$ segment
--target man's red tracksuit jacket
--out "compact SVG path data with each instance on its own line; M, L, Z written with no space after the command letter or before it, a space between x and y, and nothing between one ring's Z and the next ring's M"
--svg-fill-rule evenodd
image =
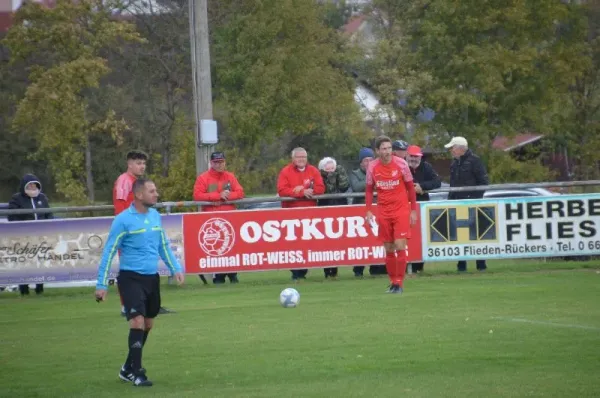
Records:
M304 170L300 171L294 164L290 164L282 169L279 175L277 186L279 196L283 197L304 198L304 191L312 186L314 195L324 194L325 190L325 186L321 175L319 171L316 167L307 164ZM306 199L307 200L289 201L282 202L282 208L309 207L318 205L316 200ZM293 189L298 186L304 187L299 192L295 193Z
M202 211L224 211L235 210L236 206L232 204L225 204L219 203L221 200L220 196L222 191L224 191L228 182L231 186L230 193L228 200L231 201L244 198L244 191L233 173L226 171L222 172L218 172L211 168L210 170L198 176L194 186L193 195L194 201L205 201L216 202L215 205L202 206Z

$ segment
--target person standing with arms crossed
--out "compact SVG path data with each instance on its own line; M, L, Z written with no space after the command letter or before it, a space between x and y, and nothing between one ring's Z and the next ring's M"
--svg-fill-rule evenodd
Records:
M160 214L153 207L157 203L158 193L155 185L152 181L139 178L134 182L132 189L134 196L133 204L126 210L120 213L113 221L99 267L95 295L97 303L107 299L108 278L112 262L117 252L120 251L119 273L117 279L119 292L123 301L130 327L128 342L129 349L127 358L119 373L119 378L124 381L132 382L134 386L152 386L152 382L147 378L145 370L142 366L142 351L154 322L154 318L159 314L161 301L160 292L160 277L158 273L158 263L159 257L166 263L179 286L184 283L184 277L181 267L170 248L168 239L162 226Z
M407 259L407 241L411 236L411 226L417 222L417 203L412 174L405 160L392 154L392 143L390 138L386 136L379 136L375 141L375 149L379 158L369 163L366 179L366 206L367 210L366 219L372 226L375 218L372 211L373 191L377 191L378 225L378 237L383 243L386 253L385 265L391 282L388 292L402 294L403 290L403 282L406 271Z
M130 207L134 200L133 187L135 181L143 176L145 172L148 155L142 151L136 150L132 150L127 153L127 171L119 176L115 182L113 189L113 203L115 217L119 214ZM161 314L171 313L174 312L162 307L161 306L160 311ZM126 316L122 297L121 300L121 315Z

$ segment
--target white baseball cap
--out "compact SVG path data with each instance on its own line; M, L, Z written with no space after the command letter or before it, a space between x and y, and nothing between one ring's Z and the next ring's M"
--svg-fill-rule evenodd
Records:
M468 147L468 143L466 139L464 137L456 136L458 137L453 137L449 143L444 146L444 147L448 149L453 147L456 146L461 146Z

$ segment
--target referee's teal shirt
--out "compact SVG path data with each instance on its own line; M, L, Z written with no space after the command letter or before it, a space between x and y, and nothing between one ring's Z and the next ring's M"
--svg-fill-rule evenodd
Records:
M154 208L149 208L147 213L138 213L133 204L129 208L116 216L113 221L103 253L98 272L96 289L107 290L108 278L112 262L115 256L119 252L120 271L131 271L146 275L153 275L158 273L158 261L160 256L173 275L183 269L175 257L169 245L168 239L162 226L160 214Z

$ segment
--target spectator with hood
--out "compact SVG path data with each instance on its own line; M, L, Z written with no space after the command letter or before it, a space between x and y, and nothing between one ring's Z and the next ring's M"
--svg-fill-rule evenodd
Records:
M9 203L9 210L24 209L35 209L50 208L46 195L42 193L42 186L38 178L32 174L27 174L21 179L19 191L13 195ZM31 213L29 214L16 214L8 216L8 221L28 221L54 219L52 213ZM29 295L29 284L20 284L19 288L21 295ZM43 293L43 284L36 284L35 290L37 295Z

